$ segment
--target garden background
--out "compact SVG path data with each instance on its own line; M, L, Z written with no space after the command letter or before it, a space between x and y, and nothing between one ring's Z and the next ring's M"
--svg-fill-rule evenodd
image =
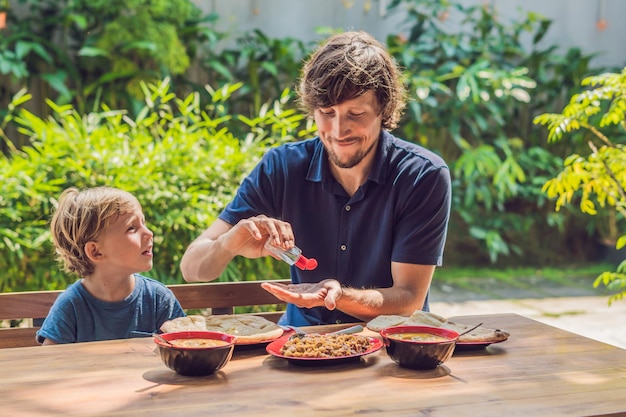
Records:
M62 1L0 0L0 11L8 12L5 27L0 30L0 184L0 290L62 289L76 278L63 273L54 259L48 224L57 196L68 186L86 187L108 185L126 189L138 196L155 237L155 266L150 275L166 283L183 282L178 267L184 248L215 218L268 147L315 135L314 126L299 112L292 92L304 57L332 31L356 29L371 31L387 46L404 70L411 97L404 119L395 134L440 153L452 168L454 200L444 267L575 268L606 262L617 270L603 275L603 282L619 295L626 287L621 267L624 224L624 153L625 29L614 17L626 13L626 4L615 1L536 1L324 0L317 3L251 0L230 1L148 0ZM255 260L237 258L219 280L285 279L286 266L270 258Z

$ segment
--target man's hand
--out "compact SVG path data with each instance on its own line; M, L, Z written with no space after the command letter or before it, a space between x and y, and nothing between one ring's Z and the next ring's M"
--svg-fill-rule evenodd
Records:
M288 250L294 246L294 235L289 223L262 215L258 215L247 219L243 219L233 226L218 218L196 239L189 246L183 255L181 262L181 271L185 280L190 282L205 281L210 281L219 277L233 258L238 255L253 259L271 254L263 246L270 236L274 245Z
M294 246L294 237L290 224L285 222L262 215L244 219L239 222L222 236L223 243L232 253L250 258L255 258L270 255L264 248L265 241L267 240L268 236L272 238L276 246L288 249Z
M376 288L356 288L348 286L344 287L335 279L328 279L315 283L294 284L282 285L277 283L267 282L261 284L263 288L284 302L303 308L323 306L330 310L336 309L363 321L368 321L380 315L387 315L391 314L409 316L416 310L422 309L428 290L435 266L392 262L391 266L394 283L392 287Z
M271 283L267 282L260 284L263 288L284 302L293 304L301 308L309 308L323 306L330 310L334 310L343 293L340 283L336 280L332 279L327 279L316 283L289 284Z

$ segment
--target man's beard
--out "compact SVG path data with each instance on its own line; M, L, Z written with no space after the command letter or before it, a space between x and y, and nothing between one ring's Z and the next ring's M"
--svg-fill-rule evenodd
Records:
M378 142L378 139L372 143L370 147L365 150L364 151L360 150L346 162L341 161L337 154L333 152L329 145L326 149L329 156L329 160L331 163L339 168L349 169L354 167L360 163L369 153L373 151Z

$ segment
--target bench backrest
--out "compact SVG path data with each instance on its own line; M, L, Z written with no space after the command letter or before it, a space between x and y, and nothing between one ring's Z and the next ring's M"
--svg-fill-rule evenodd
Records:
M271 294L264 290L261 286L262 281L244 281L240 282L218 282L168 285L185 310L210 309L212 314L234 314L234 307L262 306L279 304L278 311L263 313L255 313L274 321L278 320L285 306ZM36 346L35 334L56 299L63 291L34 291L26 292L0 293L0 321L11 320L30 319L22 321L27 327L18 327L0 328L0 348ZM285 283L290 281L271 281Z

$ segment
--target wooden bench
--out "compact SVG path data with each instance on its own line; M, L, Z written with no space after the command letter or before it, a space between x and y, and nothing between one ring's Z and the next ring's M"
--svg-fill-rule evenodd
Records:
M211 309L211 314L236 314L235 307L253 307L273 305L279 304L278 311L251 313L261 315L273 321L277 321L284 309L284 304L261 287L262 281L244 281L240 282L221 282L178 284L168 285L175 295L185 310ZM26 292L0 293L0 321L13 320L23 320L27 327L12 327L0 329L0 348L37 346L35 335L56 299L63 291L33 291ZM285 283L290 281L270 281Z

